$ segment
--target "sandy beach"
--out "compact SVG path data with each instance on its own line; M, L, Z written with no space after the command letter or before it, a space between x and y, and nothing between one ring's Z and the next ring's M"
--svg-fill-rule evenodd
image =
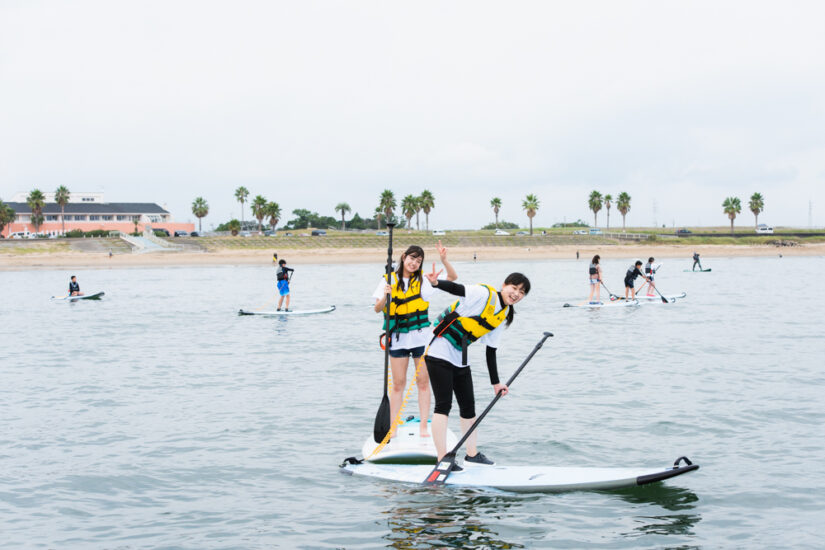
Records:
M0 270L58 269L63 268L94 268L111 269L162 266L271 265L274 251L293 264L385 263L387 249L343 248L287 249L279 251L274 247L270 250L263 249L204 252L121 253L110 256L106 252L59 252L16 254L0 253ZM825 256L825 243L812 243L803 245L782 247L771 245L704 245L700 246L668 245L639 246L635 244L580 247L568 245L558 246L449 248L449 258L454 261L472 261L475 254L477 261L495 261L537 259L575 259L577 251L581 260L588 259L597 253L605 259L646 259L651 256L658 258L683 258L689 262L694 251L699 252L703 258L727 257L790 256ZM429 259L437 258L435 251L426 250ZM394 250L395 257L401 250Z

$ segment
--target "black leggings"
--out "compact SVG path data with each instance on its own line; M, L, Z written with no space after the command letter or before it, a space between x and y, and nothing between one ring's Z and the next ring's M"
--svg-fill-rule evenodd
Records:
M453 392L459 405L460 418L471 419L475 417L475 409L473 383L470 367L458 367L443 359L426 356L425 360L430 379L430 383L435 399L435 414L449 415L452 403Z

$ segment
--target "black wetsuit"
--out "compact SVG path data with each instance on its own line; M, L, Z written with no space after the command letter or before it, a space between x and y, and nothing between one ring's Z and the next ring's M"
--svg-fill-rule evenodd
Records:
M279 266L276 273L276 277L278 281L285 280L289 280L289 273L294 271L294 269L283 266Z
M69 294L71 295L75 292L79 293L80 291L79 284L76 282L70 282L69 285Z
M627 271L624 282L626 288L633 288L635 285L634 280L639 276L644 276L642 272L634 265Z
M700 270L702 269L698 253L694 253L693 257L694 261L692 269L694 271L698 263Z

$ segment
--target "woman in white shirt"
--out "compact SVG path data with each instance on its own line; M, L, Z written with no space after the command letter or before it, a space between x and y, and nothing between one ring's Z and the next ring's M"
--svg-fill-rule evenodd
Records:
M376 313L384 312L387 295L391 295L389 326L384 322L384 345L389 345L390 364L392 375L392 389L390 397L391 438L395 435L395 420L399 412L406 388L409 357L417 365L432 335L428 313L429 300L434 290L429 280L421 275L425 251L420 247L412 244L401 256L396 272L392 272L391 281L387 281L386 275L382 278L373 294L375 301L374 309ZM420 419L420 436L429 438L428 425L430 402L429 376L426 368L422 365L416 378ZM439 241L437 249L447 274L447 281L457 280L457 273L447 259L447 251ZM435 281L435 263L433 263L433 277Z

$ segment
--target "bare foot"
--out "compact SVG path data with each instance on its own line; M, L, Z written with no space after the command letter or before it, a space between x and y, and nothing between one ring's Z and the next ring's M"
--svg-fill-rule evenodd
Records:
M430 434L423 430L422 430L419 437L426 438L430 437Z

